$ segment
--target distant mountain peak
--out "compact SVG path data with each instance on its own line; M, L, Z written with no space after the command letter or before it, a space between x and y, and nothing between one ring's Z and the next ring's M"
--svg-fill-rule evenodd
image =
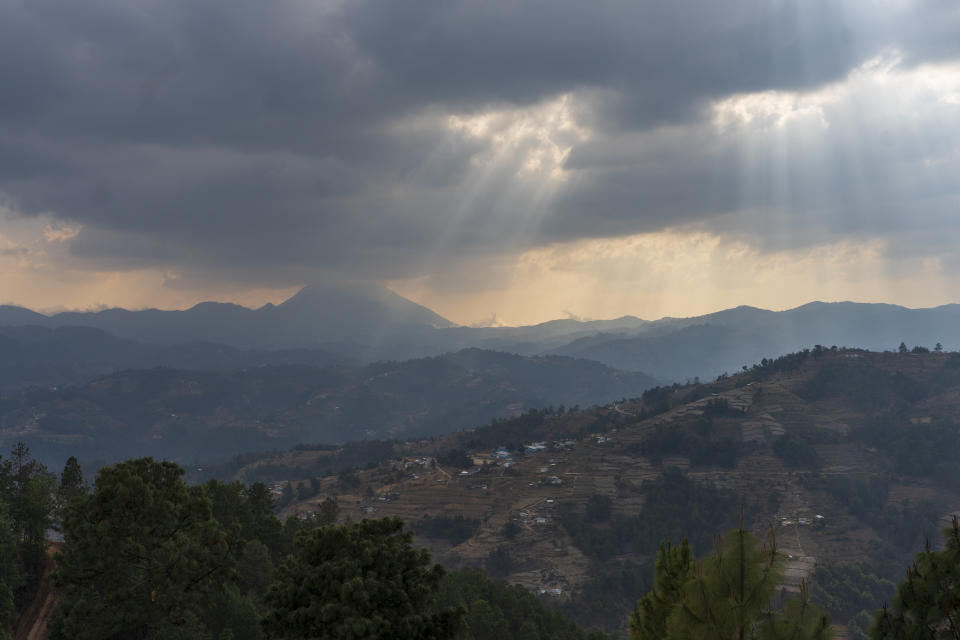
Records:
M346 319L354 315L359 319L376 319L403 325L419 325L437 328L450 328L456 325L433 311L398 294L380 283L363 281L359 282L340 282L309 284L274 309L280 312L308 312L329 314L331 311Z
M391 297L403 298L380 283L364 281L351 282L337 281L338 282L314 283L305 285L296 293L278 306L282 307L287 305L300 304L308 301L323 300L333 296L346 296L371 299L387 299Z
M188 311L195 312L213 312L227 310L250 310L234 303L211 301L205 301L199 303L188 309Z
M12 305L0 305L0 326L7 325L17 325L41 323L49 317L26 308Z

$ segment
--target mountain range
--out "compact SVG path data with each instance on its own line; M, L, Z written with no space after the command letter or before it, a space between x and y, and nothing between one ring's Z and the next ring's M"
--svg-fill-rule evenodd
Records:
M331 365L417 358L473 347L525 355L561 355L596 361L625 371L641 371L665 381L683 381L697 377L707 379L777 355L820 344L883 350L896 348L902 340L909 345L942 343L947 350L960 347L960 304L917 310L889 304L833 303L814 302L782 312L742 306L696 317L649 320L628 316L610 320L579 321L567 318L529 326L473 328L460 326L376 283L310 285L279 305L268 304L256 310L228 303L205 302L183 311L109 309L95 312L66 312L47 316L20 307L0 306L0 394L29 386L77 383L120 369L159 366L200 370L229 371L247 367L277 364Z

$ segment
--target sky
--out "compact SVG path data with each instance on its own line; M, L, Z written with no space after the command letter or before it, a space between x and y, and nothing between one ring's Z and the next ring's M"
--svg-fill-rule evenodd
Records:
M588 318L686 316L744 304L781 310L815 300L890 302L916 307L960 302L960 5L954 0L409 0L0 0L0 301L46 311L114 306L183 308L207 299L251 305L282 301L306 283L376 280L460 324L530 324L560 317Z

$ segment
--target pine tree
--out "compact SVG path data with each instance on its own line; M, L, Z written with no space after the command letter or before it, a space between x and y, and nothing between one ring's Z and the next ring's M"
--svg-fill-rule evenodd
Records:
M757 640L830 640L832 633L829 616L824 613L817 607L810 602L807 583L804 579L801 583L801 592L800 597L788 601L784 612L769 611L757 628Z
M175 464L144 458L106 467L97 476L93 493L75 500L68 509L64 522L65 543L53 578L61 593L65 636L78 640L113 638L194 638L203 636L199 618L204 600L234 578L236 544L212 516L210 504L200 489L189 489L182 479L183 470Z
M882 610L876 614L870 634L875 640L898 640L902 638L933 640L944 638L960 639L960 525L955 515L951 527L944 530L945 548L941 551L932 551L928 541L926 550L918 554L904 581L899 586L891 608L885 603Z
M59 496L62 504L67 504L71 500L86 493L81 467L76 457L70 456L66 462L60 477Z
M776 551L775 539L771 533L770 543L766 545L744 529L742 525L717 539L711 556L696 565L694 578L688 581L681 590L680 603L673 611L668 621L669 635L674 638L712 638L716 640L744 640L751 637L754 625L768 607L782 576L783 557Z
M0 499L0 640L9 640L12 636L13 625L16 621L16 611L14 603L14 591L22 582L21 574L16 561L16 542L9 520L6 504Z
M22 610L33 598L47 563L46 549L47 545L46 535L53 522L55 478L45 467L33 458L28 447L19 441L11 452L10 460L5 462L0 469L0 494L6 497L10 528L16 543L15 557L20 578L14 590L14 601L17 609Z
M771 601L783 576L784 556L777 551L775 535L771 527L769 541L765 544L744 529L742 510L739 527L715 539L713 553L704 560L696 561L686 540L677 548L665 543L661 545L656 564L654 589L640 600L630 620L631 640L688 640L693 639L728 640L829 640L832 636L829 618L808 600L806 584L801 585L801 598L788 602L784 612L774 612Z
M694 576L693 572L695 559L688 540L684 538L679 546L674 546L668 541L661 542L655 566L654 588L640 600L633 612L629 624L631 640L662 640L667 637L667 620L676 604L679 602L681 589L686 582Z
M459 612L449 611L433 613L431 607L444 571L440 565L430 566L430 553L412 548L412 534L403 531L403 522L398 519L377 519L352 524L323 526L304 533L298 537L295 557L290 558L278 571L277 579L265 600L270 609L263 622L269 638L335 640L441 640L453 637L459 623Z
M320 504L315 516L315 517L320 525L335 524L339 516L340 510L337 502L329 497L328 497Z

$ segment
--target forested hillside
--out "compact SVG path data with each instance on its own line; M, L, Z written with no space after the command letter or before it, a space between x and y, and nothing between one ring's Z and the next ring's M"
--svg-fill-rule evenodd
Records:
M39 458L60 463L71 454L87 460L111 460L147 454L189 461L223 458L245 451L285 448L301 443L336 443L353 440L434 435L470 428L494 418L512 417L533 408L566 404L587 406L637 394L657 383L647 375L615 371L595 362L559 357L526 357L472 349L437 357L356 367L317 368L291 365L252 368L233 372L201 372L158 368L117 372L84 384L58 388L38 388L0 397L0 445L7 446L19 440L27 442Z
M713 534L734 524L738 504L744 504L747 526L760 536L773 524L782 550L791 556L785 574L786 589L795 592L808 580L815 597L852 636L866 632L863 611L878 597L888 598L908 559L960 509L954 461L960 458L960 355L925 351L880 353L817 348L769 360L711 383L655 387L637 399L600 408L564 413L533 413L434 441L398 443L370 458L377 466L326 476L329 454L305 449L233 470L291 480L288 510L302 512L330 496L352 517L399 516L411 522L420 539L447 565L481 566L538 592L556 593L552 602L580 623L616 631L637 598L652 586L652 565L660 540L689 536L697 555L708 552Z

